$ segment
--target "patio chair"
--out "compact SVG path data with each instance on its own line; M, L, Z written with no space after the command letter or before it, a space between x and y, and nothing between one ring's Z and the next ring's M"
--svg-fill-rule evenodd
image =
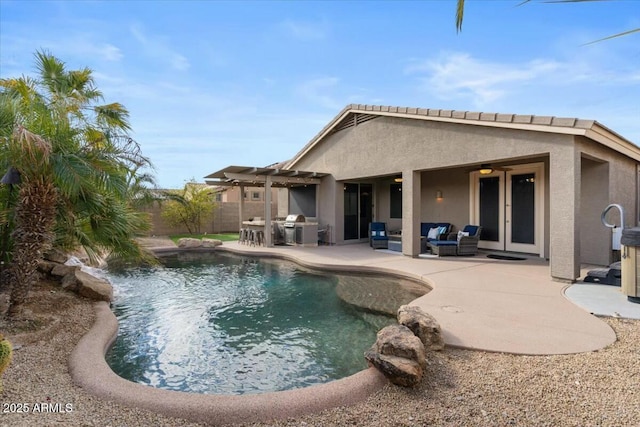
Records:
M373 222L369 224L369 234L370 246L374 249L388 249L388 242L389 238L385 222Z
M478 245L481 231L482 227L474 225L466 225L461 232L460 231L456 237L458 242L457 249L457 255L474 255L478 253ZM460 233L464 233L461 236Z
M433 254L440 256L455 255L464 256L477 254L478 250L478 244L482 227L474 225L466 225L463 229L457 233L449 233L447 240L439 240L429 241L428 244Z

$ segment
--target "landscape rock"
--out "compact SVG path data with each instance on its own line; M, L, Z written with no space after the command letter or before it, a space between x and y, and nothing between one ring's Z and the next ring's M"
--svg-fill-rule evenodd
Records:
M57 264L51 269L50 273L52 276L63 277L67 276L67 275L71 274L80 269L80 267L78 266L69 266L61 264Z
M222 241L217 239L203 238L201 242L202 242L202 247L205 248L213 248L222 245Z
M182 238L178 240L178 247L181 248L198 248L203 246L203 242L199 239L193 238Z
M443 339L440 325L434 317L417 306L402 305L398 310L397 317L398 322L411 330L421 341L427 350L443 350L445 345Z
M77 293L81 296L94 300L110 302L113 298L113 288L109 282L103 279L98 278L78 269L74 274L75 278L77 281Z
M77 293L79 288L79 282L75 275L75 271L71 272L62 278L60 282L62 288L65 290L71 291Z
M50 274L54 267L58 265L57 263L51 261L45 260L40 260L38 263L38 269L41 273Z
M108 281L93 276L83 271L76 271L75 275L79 282L78 293L81 296L96 300L111 302L113 298L113 288Z
M387 378L394 384L406 387L414 387L420 384L424 371L422 366L417 362L413 360L400 357L385 355L379 353L372 348L365 353L366 360L379 370Z
M395 384L407 387L412 387L420 384L426 365L426 351L422 342L410 329L402 325L392 325L384 328L378 332L376 342L365 354L366 360L380 371L388 379Z
M426 351L424 346L420 339L414 335L410 329L402 325L391 325L384 328L378 332L376 342L373 348L379 353L386 356L392 356L414 360L423 367L426 365Z
M68 257L69 256L65 253L57 249L52 249L50 250L44 254L43 258L48 261L51 261L59 264L63 264L67 261Z

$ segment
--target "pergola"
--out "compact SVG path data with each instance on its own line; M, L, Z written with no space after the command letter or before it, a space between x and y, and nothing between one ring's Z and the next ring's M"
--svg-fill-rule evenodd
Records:
M315 172L303 171L292 169L261 167L233 166L232 165L204 177L206 184L217 186L239 186L241 195L239 203L239 228L242 228L242 219L244 216L244 199L243 195L245 186L256 187L264 187L265 191L264 206L265 204L264 223L264 229L265 245L269 247L273 246L271 234L271 223L272 219L271 210L271 189L274 187L287 188L304 185L315 184L320 184L321 178L329 174Z

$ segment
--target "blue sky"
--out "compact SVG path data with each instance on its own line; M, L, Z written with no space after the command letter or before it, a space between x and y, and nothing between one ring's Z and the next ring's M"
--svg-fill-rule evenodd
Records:
M120 102L130 110L133 135L155 166L160 187L179 188L192 177L201 182L204 176L229 165L263 166L290 158L349 103L561 116L596 120L640 145L640 33L594 44L585 43L640 26L640 0L627 0L567 4L529 3L518 7L521 0L467 1L463 32L455 33L455 1L253 1L0 1L0 76L4 78L33 73L33 52L46 49L73 68L90 67L107 102Z

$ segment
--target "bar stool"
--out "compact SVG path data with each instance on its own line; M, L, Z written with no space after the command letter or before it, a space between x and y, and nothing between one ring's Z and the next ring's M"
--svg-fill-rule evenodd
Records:
M249 243L249 238L250 230L247 228L242 228L240 232L240 243L245 244L245 245Z
M263 230L259 230L255 232L255 236L256 242L258 246L264 246L264 232Z

